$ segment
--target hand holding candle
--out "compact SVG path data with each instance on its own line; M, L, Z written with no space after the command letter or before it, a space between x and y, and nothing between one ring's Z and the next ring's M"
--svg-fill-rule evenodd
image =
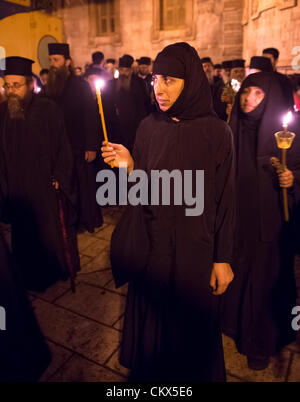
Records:
M284 117L283 122L283 127L284 131L282 131L275 133L275 136L277 143L278 148L282 150L282 157L281 161L282 167L284 171L281 175L280 180L280 184L282 188L283 194L284 217L285 221L289 220L288 204L287 193L287 188L290 187L293 182L293 176L291 179L292 172L289 171L286 166L286 152L291 146L294 139L295 135L294 133L288 131L288 125L292 118L292 113L288 111L288 114Z
M99 112L101 119L104 137L104 139L107 143L108 141L106 126L104 116L102 101L101 96L101 90L104 86L105 84L104 80L100 79L98 79L95 84L97 98L99 110ZM114 165L112 161L111 163L109 163L112 168L114 167Z

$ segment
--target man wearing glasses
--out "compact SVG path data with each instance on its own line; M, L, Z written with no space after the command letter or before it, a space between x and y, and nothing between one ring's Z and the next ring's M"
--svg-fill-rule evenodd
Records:
M65 132L63 118L54 102L33 93L32 65L33 61L20 57L9 57L5 59L4 86L7 100L0 105L0 209L2 213L1 219L11 224L12 248L26 287L31 290L42 291L60 279L73 278L79 267L78 256L74 226L76 219L76 199L73 182L73 155Z

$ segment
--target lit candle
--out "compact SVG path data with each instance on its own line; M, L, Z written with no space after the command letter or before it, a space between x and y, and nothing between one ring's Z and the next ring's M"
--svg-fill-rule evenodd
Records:
M101 90L105 85L105 81L101 79L98 79L95 83L96 92L99 110L99 112L101 119L104 137L105 141L108 142L108 139L106 127L104 115L102 102L101 95ZM114 166L113 162L111 162L109 163L111 167L115 167Z
M283 127L284 131L282 131L275 133L275 136L278 148L282 150L281 157L282 155L281 161L282 167L285 171L286 167L286 152L291 146L295 136L295 134L286 130L288 129L288 124L291 122L292 118L292 114L293 113L289 112L284 116L283 123ZM283 197L284 215L285 221L289 220L288 204L287 193L287 188L282 189L283 193Z

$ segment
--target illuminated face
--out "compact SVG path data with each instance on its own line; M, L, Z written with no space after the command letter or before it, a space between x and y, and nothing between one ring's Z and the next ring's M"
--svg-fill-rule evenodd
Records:
M50 66L55 69L59 69L65 66L68 67L69 67L70 63L71 63L70 59L64 59L66 58L62 55L51 55L49 56Z
M153 75L153 84L155 96L161 110L166 111L173 105L181 93L184 87L184 81L183 79L167 76L157 75Z
M150 65L142 64L140 65L139 66L139 73L143 76L148 76L146 75L150 74Z
M231 68L231 79L235 79L241 82L244 80L246 73L245 74L245 69L246 68L242 67Z
M127 68L125 67L121 67L120 66L119 71L120 76L124 76L128 77L130 76L132 72L132 68L131 67Z
M265 92L260 88L255 86L249 86L251 87L244 88L240 98L240 105L243 112L246 113L252 112L263 100L265 96Z
M263 56L269 58L272 64L273 68L274 69L275 69L277 62L277 61L272 54L267 53L263 53Z
M104 67L107 72L113 74L114 70L114 64L112 63L105 63Z
M48 73L43 73L45 74L40 75L40 78L43 85L46 85L48 81Z
M214 70L214 76L219 77L221 77L221 69L217 68L215 69Z
M96 89L95 84L98 79L99 81L99 76L94 74L89 75L87 78L85 78L88 83L89 83L91 90L94 95L96 95Z
M25 98L27 94L33 90L33 82L28 85L26 83L26 79L24 76L14 75L6 75L4 79L5 82L4 85L6 96L10 96L12 94L17 95L21 100Z

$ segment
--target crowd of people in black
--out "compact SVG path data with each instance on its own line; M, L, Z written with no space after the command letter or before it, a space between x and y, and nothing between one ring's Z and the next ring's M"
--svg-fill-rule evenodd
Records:
M113 162L115 174L122 163L126 163L129 176L134 169L143 169L150 178L151 170L204 171L204 212L199 216L185 216L184 207L171 200L170 205L151 205L126 210L127 222L143 221L144 233L139 238L137 224L125 228L126 237L130 237L130 230L135 231L136 250L145 250L145 265L137 267L140 272L138 279L130 274L124 282L129 282L120 360L131 372L132 381L226 381L221 332L233 338L240 353L246 355L250 369L261 370L268 366L270 358L295 339L297 333L291 328L292 312L297 296L293 269L299 241L300 152L299 127L300 81L296 74L289 77L276 71L279 53L275 48L264 49L261 56L252 57L248 69L242 59L228 60L214 66L209 57L200 58L195 48L182 42L164 47L153 62L149 56L136 59L126 53L119 60L105 59L103 53L95 52L89 65L74 68L68 43L49 43L50 70L42 69L38 78L32 74L33 61L19 56L7 57L3 74L5 95L0 103L0 220L11 225L12 256L0 236L1 265L0 270L0 306L4 307L11 321L6 331L0 331L0 381L36 381L50 361L50 355L27 302L24 290L44 291L58 281L70 278L74 292L74 279L80 268L77 240L77 233L92 232L103 223L101 209L96 200L96 173ZM269 158L282 158L273 134L282 129L282 119L290 111L293 117L288 130L297 133L285 163L275 170ZM99 82L109 143L105 141L97 94ZM282 190L287 191L289 221L283 215ZM21 330L28 335L19 344L18 335ZM126 238L118 245L120 250L126 246ZM149 245L138 243L147 237Z

